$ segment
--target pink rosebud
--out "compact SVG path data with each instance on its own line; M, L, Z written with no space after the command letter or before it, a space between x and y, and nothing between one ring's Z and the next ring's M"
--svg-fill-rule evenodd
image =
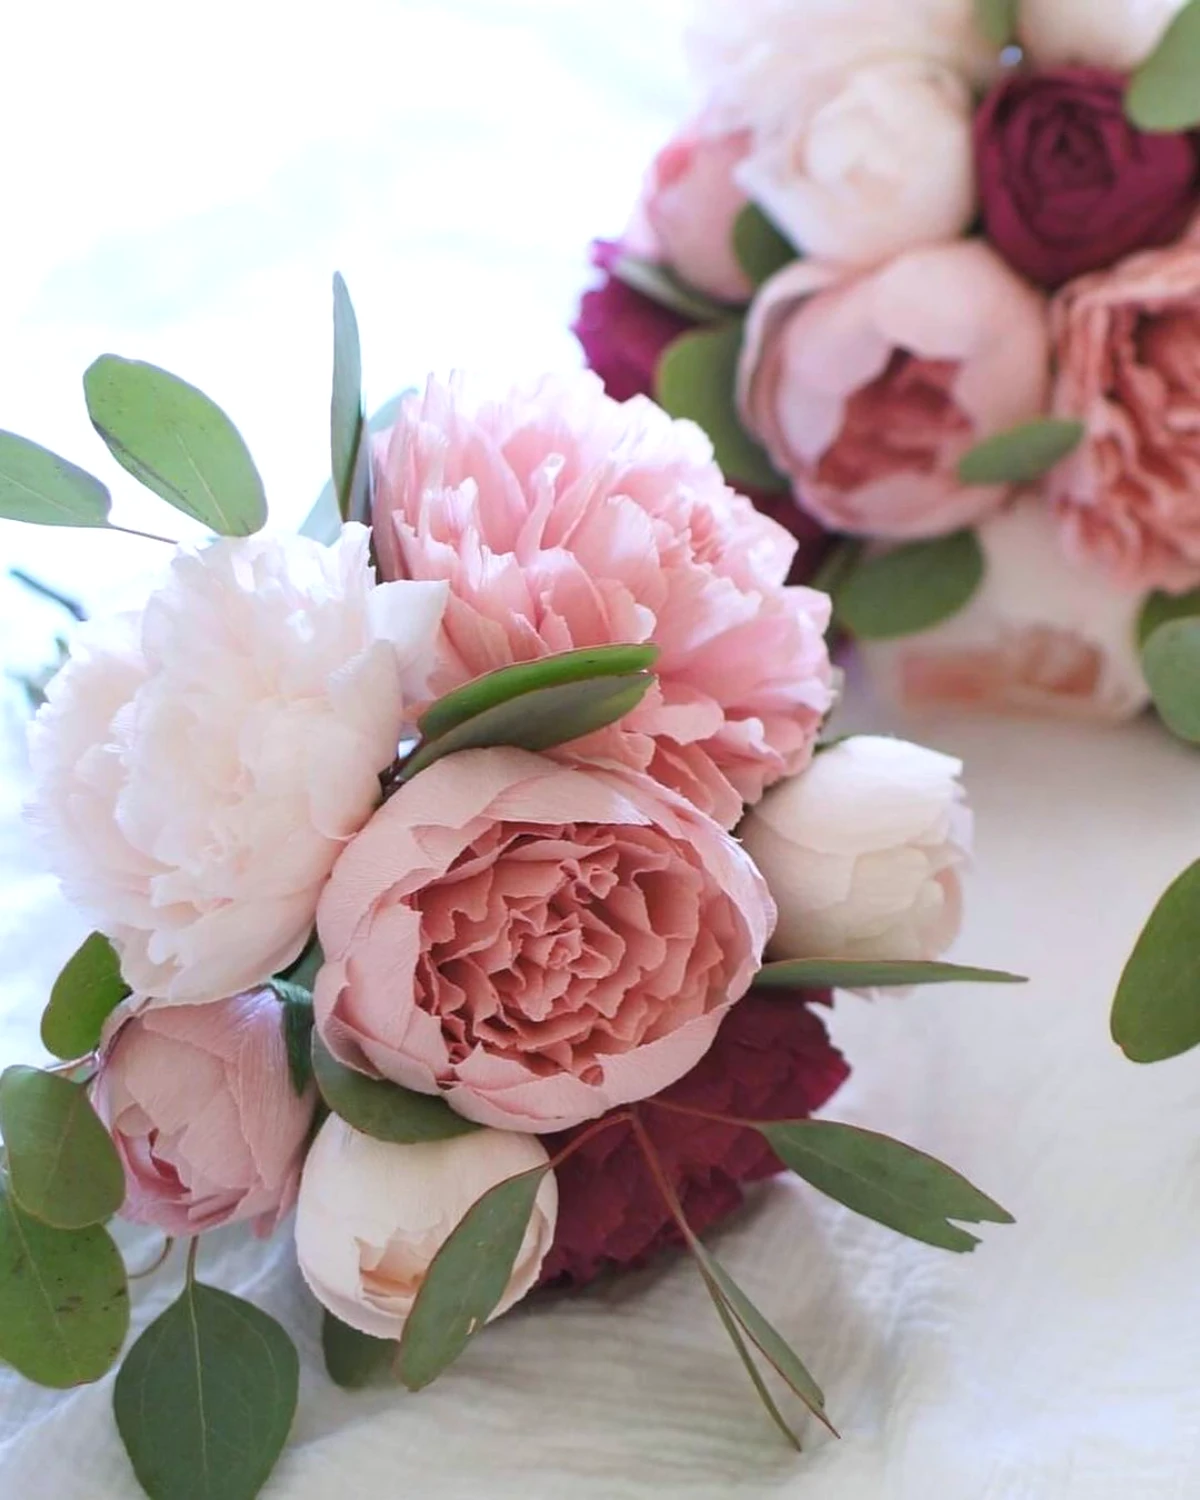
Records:
M448 756L399 789L340 858L319 906L318 929L326 959L315 989L316 1023L329 1049L346 1064L425 1093L441 1093L462 1114L485 1125L537 1133L569 1128L612 1107L654 1094L686 1073L709 1048L722 1018L749 986L776 915L764 882L739 844L685 801L644 776L603 769L584 771L515 749L493 749Z
M644 184L641 211L657 245L659 259L692 288L724 302L744 303L752 296L753 286L736 258L733 245L734 223L749 199L734 175L745 156L751 142L748 131L708 136L697 122L686 128L657 155Z
M1050 381L1045 301L980 241L962 241L908 252L873 274L847 279L834 269L805 262L785 269L763 287L751 310L739 375L739 396L746 423L764 441L776 466L791 478L799 503L836 531L881 537L920 538L956 531L996 507L1008 492L1005 486L963 486L957 476L958 461L979 441L1043 413Z
M92 1095L95 1108L110 1131L127 1175L123 1217L159 1228L169 1235L193 1235L232 1222L251 1219L258 1234L269 1234L295 1200L306 1138L316 1103L312 1089L298 1097L292 1083L282 1025L282 1007L272 989L260 989L217 1002L146 1007L123 1021L106 1049Z

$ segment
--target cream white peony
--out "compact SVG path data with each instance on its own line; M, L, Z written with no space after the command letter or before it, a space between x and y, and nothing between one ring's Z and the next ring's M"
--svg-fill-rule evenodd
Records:
M537 1137L485 1129L443 1141L409 1145L385 1143L360 1134L334 1115L320 1129L303 1170L296 1221L296 1248L300 1270L316 1298L341 1321L374 1337L398 1340L431 1261L471 1206L497 1183L547 1163L547 1152ZM534 1286L557 1227L558 1190L553 1171L544 1175L509 1284L492 1317L501 1316Z
M67 894L118 946L125 979L136 991L173 1003L212 1000L249 989L295 959L308 939L322 886L343 846L370 816L379 800L378 775L393 759L413 701L425 688L446 593L443 583L374 583L366 528L348 525L330 548L294 535L230 539L178 553L143 610L84 627L32 728L30 752L36 783L31 817Z
M945 952L958 933L961 914L960 872L968 857L973 821L958 779L962 769L959 761L902 740L856 735L820 753L806 772L774 787L748 815L740 830L744 844L764 875L779 908L779 920L768 952L773 959L811 958L931 960Z
M1042 69L1071 64L1084 64L1123 72L1135 70L1153 52L1186 0L1020 0L1018 15L1019 38L1034 63Z

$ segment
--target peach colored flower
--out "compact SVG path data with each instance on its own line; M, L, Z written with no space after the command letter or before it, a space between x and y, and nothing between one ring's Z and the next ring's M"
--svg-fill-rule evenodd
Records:
M436 383L404 404L391 435L378 440L374 538L385 577L448 580L450 590L433 690L440 693L491 669L577 647L652 640L660 649L657 687L620 725L567 747L567 757L616 761L651 774L730 827L770 783L808 763L819 726L832 701L830 665L822 633L828 621L828 599L810 589L783 586L796 550L795 540L726 486L699 427L671 420L649 401L612 402L593 373L521 386L499 401L474 397L459 382Z
M733 228L739 213L749 200L735 179L735 169L747 152L750 137L744 132L709 136L698 122L687 127L656 156L643 187L641 210L657 245L657 257L691 287L730 304L748 302L754 289L733 252Z
M316 1023L330 1050L346 1064L423 1092L442 1093L459 1113L486 1125L537 1133L568 1128L620 1104L654 1094L687 1072L709 1048L723 1016L750 984L776 913L761 877L738 843L680 797L642 775L607 769L584 770L512 749L466 752L443 759L400 788L341 857L320 902L318 929L326 959L314 989Z
M295 1200L306 1139L317 1099L312 1089L298 1097L292 1084L284 1038L282 1005L272 990L265 989L202 1005L150 1006L128 1015L108 1043L92 1091L93 1104L111 1133L127 1177L123 1217L155 1226L170 1235L192 1235L235 1221L252 1220L258 1234L269 1234Z
M1185 590L1200 582L1200 246L1194 237L1171 248L1141 252L1112 268L1068 283L1052 302L1051 324L1058 363L1052 402L1057 415L1080 418L1088 427L1085 442L1052 473L1048 486L1070 555L1098 562L1114 582L1131 589Z
M879 537L914 538L945 534L969 524L996 507L1007 494L1006 486L963 486L956 477L959 460L975 443L1043 412L1049 380L1045 300L1009 270L990 248L976 240L909 251L877 272L850 279L829 267L805 262L782 271L762 288L751 310L739 374L739 398L746 423L765 443L777 467L791 478L798 503L834 530Z

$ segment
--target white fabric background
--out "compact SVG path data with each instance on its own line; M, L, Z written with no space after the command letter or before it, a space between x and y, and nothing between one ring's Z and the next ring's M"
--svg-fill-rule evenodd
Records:
M1123 1062L1107 1038L1107 1007L1121 964L1158 892L1197 852L1200 764L1148 723L1112 733L1046 726L947 723L920 726L922 738L965 757L978 817L978 865L960 957L1032 973L1028 989L946 989L872 1003L843 997L833 1019L857 1073L831 1113L892 1132L951 1161L1013 1210L1020 1221L962 1260L911 1244L848 1215L800 1186L773 1185L717 1244L723 1259L823 1381L842 1442L818 1434L797 1460L765 1421L691 1268L679 1263L594 1295L520 1310L479 1340L453 1373L424 1395L337 1393L320 1372L316 1313L300 1287L285 1236L265 1248L233 1232L203 1254L203 1274L263 1303L299 1338L305 1370L295 1437L266 1492L277 1500L412 1494L440 1500L803 1496L805 1500L1185 1500L1200 1490L1200 1057L1145 1071ZM5 20L6 85L0 96L8 220L0 245L0 423L52 444L110 477L130 524L176 524L105 459L83 417L77 375L103 348L160 361L213 392L237 417L265 474L278 520L297 522L319 486L325 463L329 272L342 268L358 302L374 399L446 364L529 370L577 358L564 328L590 233L619 227L644 159L681 107L670 4L624 0L589 8L562 0L354 0L323 13L214 0L192 14L138 0L99 7L29 8ZM36 1021L50 982L82 931L34 862L18 819L24 771L18 694L7 693L0 736L0 1064L37 1056ZM0 1495L33 1500L125 1500L138 1494L110 1424L110 1382L61 1398L0 1376ZM102 604L156 558L152 544L0 525L0 562L21 564ZM0 666L15 670L41 660L58 619L0 579ZM137 1286L141 1321L175 1293L179 1263Z

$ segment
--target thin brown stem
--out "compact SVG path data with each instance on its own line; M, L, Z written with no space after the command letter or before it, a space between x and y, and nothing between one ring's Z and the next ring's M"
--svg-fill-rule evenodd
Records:
M173 1248L175 1241L173 1237L167 1237L160 1252L153 1262L142 1270L128 1274L128 1281L134 1281L143 1279L153 1274L165 1264Z
M153 533L120 525L109 521L107 525L107 529L143 539L154 541L174 547L180 545L178 540L169 538Z
M709 1122L735 1128L757 1129L766 1124L777 1123L769 1121L754 1121L738 1117L725 1116L688 1106L676 1104L659 1098L651 1097L641 1102L674 1113L700 1119Z
M554 1170L597 1135L618 1124L627 1123L633 1119L632 1112L625 1110L611 1115L607 1115L598 1120L571 1141L549 1161L549 1167Z

